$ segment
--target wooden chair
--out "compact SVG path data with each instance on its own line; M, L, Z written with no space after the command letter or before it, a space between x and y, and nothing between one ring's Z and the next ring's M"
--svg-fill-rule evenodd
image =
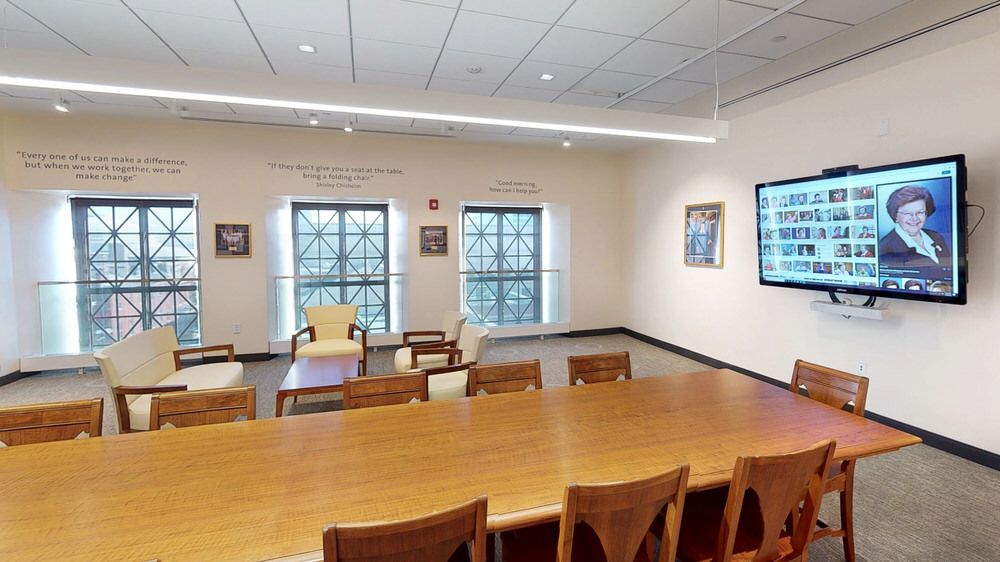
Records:
M690 467L682 464L664 473L637 480L598 484L569 484L565 491L560 522L503 533L501 538L504 560L513 561L521 560L566 562L573 561L605 560L613 562L651 562L654 557L654 543L650 528L659 513L661 525L657 533L661 541L659 562L671 562L675 559Z
M151 397L149 430L158 430L164 427L172 427L176 428L229 422L255 419L255 384L240 387L212 389L206 390L157 393Z
M101 436L103 424L103 398L94 398L89 400L69 401L13 406L0 408L0 446L13 446L63 440L71 440L85 434L89 437Z
M349 409L424 401L428 399L427 374L422 371L412 373L346 378L343 385L343 409Z
M709 561L751 560L765 562L803 560L811 542L828 471L834 454L835 444L834 440L824 440L806 449L781 455L737 458L730 487L687 495L677 555L686 562Z
M458 559L457 554L465 549L467 543L471 543L471 558L471 562L484 562L486 558L486 537L487 497L483 495L451 508L423 516L401 521L346 524L334 522L323 529L324 562L348 562L355 561L408 562L417 560L442 561Z
M468 386L468 395L472 396L541 389L542 383L540 364L538 359L527 361L499 363L485 365L475 364L469 369Z
M367 331L356 324L358 306L351 304L337 304L305 307L304 311L308 325L291 337L291 353L293 362L298 357L318 357L342 355L357 355L359 363L359 372L362 376L367 375ZM303 345L298 344L299 338L307 333L310 341ZM360 343L354 340L356 332L362 337Z
M567 358L570 385L585 384L619 380L632 378L628 351L623 352L576 356L571 356Z
M853 414L864 417L869 378L852 374L800 360L796 360L789 390L798 394L805 392L808 397L839 409L849 409ZM843 538L845 558L848 562L855 562L855 548L853 526L853 489L856 458L832 464L824 492L839 492L839 498L841 525L839 529L825 528L816 531L813 540L830 536Z

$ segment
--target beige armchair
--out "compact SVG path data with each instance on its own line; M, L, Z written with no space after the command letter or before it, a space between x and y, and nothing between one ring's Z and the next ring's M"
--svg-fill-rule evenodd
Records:
M367 375L367 331L356 325L358 306L349 304L310 306L304 309L308 326L291 336L292 362L298 357L322 357L344 355L357 355L359 363L359 371L362 376ZM308 333L310 341L303 345L299 345L299 338ZM355 332L361 333L361 343L354 340Z
M467 315L454 311L446 311L442 324L442 330L436 331L409 331L403 332L403 346L396 353L394 359L396 373L403 373L420 366L413 365L413 360L411 352L411 348L443 347L454 346L461 333L463 327L466 323Z
M134 334L95 353L94 356L112 392L120 433L149 430L150 405L152 393L186 390L200 390L243 385L243 364L234 360L234 349L232 344L180 349L173 326L167 326ZM180 362L183 355L227 351L227 361L210 363L183 368Z
M489 331L486 327L465 325L462 329L460 337L453 346L436 348L411 347L411 365L420 365L416 369L426 370L428 374L428 389L429 401L467 396L468 370L459 370L434 374L436 368L459 364L477 364L482 358L489 335ZM452 353L455 349L460 350L458 354Z

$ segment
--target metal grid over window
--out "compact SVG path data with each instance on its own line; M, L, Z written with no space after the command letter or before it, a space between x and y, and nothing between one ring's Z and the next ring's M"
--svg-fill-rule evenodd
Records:
M197 243L197 214L193 200L181 200L72 198L72 204L78 280L83 281L76 292L81 349L98 349L122 339L133 333L163 326L174 325L179 344L196 345L201 343L200 302Z
M296 285L295 292L300 325L305 326L303 307L330 304L355 304L359 306L357 323L371 333L386 333L389 327L389 283L387 257L388 253L388 204L345 204L294 202L292 206Z
M542 319L541 274L541 208L517 208L466 206L463 213L465 307L470 323L491 326L541 323Z

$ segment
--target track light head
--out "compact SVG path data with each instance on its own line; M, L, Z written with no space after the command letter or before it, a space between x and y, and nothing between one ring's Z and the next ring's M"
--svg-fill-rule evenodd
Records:
M309 119L308 123L313 126L315 126L319 124L319 122L318 117L316 113L310 113Z
M565 147L570 147L571 145L570 137L569 137L568 133L564 133L562 145Z
M68 113L69 111L70 102L65 99L61 93L56 93L53 97L53 106L56 110L61 112Z
M349 133L353 131L353 126L351 121L350 118L345 118L345 123L343 129L345 132Z

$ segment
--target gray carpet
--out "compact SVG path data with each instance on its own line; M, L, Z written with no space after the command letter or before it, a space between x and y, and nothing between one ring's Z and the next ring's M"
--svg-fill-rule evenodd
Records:
M889 454L858 461L855 494L856 551L860 562L961 560L966 561L1000 561L1000 535L996 534L1000 501L1000 472L920 444ZM582 338L549 337L545 339L507 340L488 343L482 363L489 363L540 358L545 388L568 385L566 356L628 350L635 378L701 370L709 367L623 335ZM98 370L92 369L81 374L58 372L40 374L0 387L0 405L88 398L96 396L105 397L104 434L116 434L111 396ZM289 356L280 356L270 361L245 363L245 382L257 385L258 417L273 417L276 391L290 364ZM286 400L285 416L340 408L340 393L302 397L296 403ZM839 561L844 559L839 539L824 539L811 546L808 558L815 562ZM392 373L394 349L370 352L368 370L369 374ZM834 523L839 522L839 508L835 495L825 496L820 518Z

